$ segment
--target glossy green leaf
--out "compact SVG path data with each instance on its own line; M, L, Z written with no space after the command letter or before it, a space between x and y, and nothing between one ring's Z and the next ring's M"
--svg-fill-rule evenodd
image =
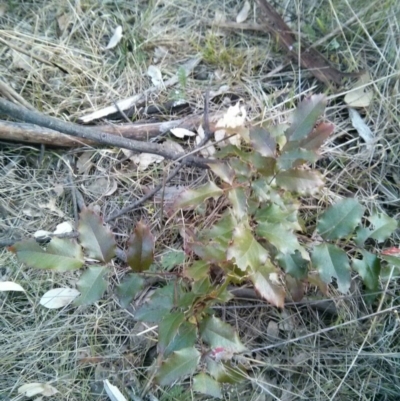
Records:
M304 252L303 249L299 243L296 235L292 231L287 229L279 223L273 223L263 222L258 224L256 231L257 235L265 239L271 244L280 252L284 254L293 252L297 250Z
M283 150L277 161L277 165L278 169L283 170L291 169L292 167L296 168L307 162L314 163L318 160L318 154L314 151L300 148L296 148L291 150Z
M232 237L234 228L237 226L237 221L230 210L227 210L222 216L210 229L204 230L201 234L203 238L212 239L216 239L220 240L223 239L229 241Z
M176 295L175 288L179 291L179 287L177 287L173 284L169 284L161 288L156 289L152 295L149 300L148 300L136 310L135 315L135 319L141 321L149 323L159 323L163 319L165 315L169 313L174 306L174 300Z
M110 230L104 226L102 218L90 209L86 208L80 213L78 229L79 235L79 241L90 257L107 263L115 256L116 243L115 242L114 237Z
M396 230L398 226L398 222L394 219L388 216L384 213L373 213L368 219L371 223L369 227L365 227L361 226L357 227L356 232L355 241L358 246L361 247L363 246L365 241L369 238L375 239L379 242L383 242L389 238L392 233Z
M208 183L196 189L187 189L180 193L174 203L174 207L177 209L187 209L195 207L203 203L207 199L211 198L218 199L223 193L222 189L220 189L214 182L210 181Z
M250 139L253 146L255 150L265 157L274 157L276 152L276 143L275 139L269 134L267 130L261 127L252 127L250 130Z
M232 363L230 361L224 362L217 362L209 357L206 358L207 369L211 376L219 383L227 383L234 384L242 382L248 376L245 371L239 366L232 366Z
M235 172L237 179L241 177L246 180L251 176L251 169L248 163L243 161L243 160L237 158L233 158L229 160L229 163L231 167Z
M261 156L258 152L251 152L253 153L249 153L248 159L251 164L254 168L260 174L264 177L272 177L275 173L276 162L276 158L269 157L265 157Z
M102 297L106 290L108 285L108 281L104 278L109 271L108 266L90 266L81 276L77 284L77 287L81 295L73 301L75 305L90 305L97 301Z
M352 233L360 222L364 212L364 207L360 205L356 199L348 198L340 201L330 207L319 217L317 225L317 230L322 237L327 240L333 240L346 237Z
M173 249L169 249L161 258L161 259L160 263L164 270L169 271L173 270L174 268L183 264L185 260L185 253L181 250Z
M30 267L40 269L57 270L55 271L63 272L78 269L82 267L84 263L81 246L77 244L75 240L57 238L53 238L49 244L45 247L41 246L33 239L18 242L9 248L10 251L16 253L18 260Z
M155 377L156 383L163 386L172 384L172 383L181 378L189 375L193 373L196 369L200 360L200 353L193 347L183 349L173 352L171 356L164 360Z
M200 280L204 278L209 276L210 265L208 262L201 260L197 260L192 263L190 267L184 269L184 274L185 276L194 280Z
M221 387L220 389L220 384L208 375L204 373L201 373L193 377L193 391L197 392L217 398L222 398Z
M353 259L352 265L355 270L359 273L362 278L365 285L369 290L374 291L378 290L379 284L379 277L381 269L380 262L379 258L373 254L363 250L361 252L363 259L361 260L357 259Z
M291 169L288 170L280 171L276 176L276 184L283 189L290 191L296 192L303 195L316 193L324 185L323 176L317 171L309 170Z
M214 173L215 174L225 182L231 185L232 185L233 181L234 181L235 173L233 169L226 163L220 162L213 162L208 164L210 168Z
M180 326L177 333L175 335L171 340L166 347L164 351L164 356L169 356L172 352L180 350L185 348L189 348L194 346L197 340L197 327L193 324L185 320Z
M240 221L246 216L247 216L248 207L247 202L247 197L245 191L243 187L237 187L230 189L228 192L228 198L232 205L232 207L234 215L238 221Z
M185 316L183 312L170 312L163 318L159 324L158 343L158 349L159 353L164 353L165 350L177 333L179 328L184 321L185 320Z
M278 276L276 268L269 262L250 274L250 279L253 283L256 290L262 298L266 299L270 303L278 307L283 308L284 304L285 296L285 291L283 288L276 280Z
M251 231L245 224L241 224L235 228L232 242L227 251L227 259L230 260L234 259L239 268L244 271L249 267L253 270L256 270L259 266L264 264L268 259L268 253L266 249L261 246L253 236Z
M281 207L273 203L265 205L258 209L254 216L255 220L259 223L266 222L264 223L278 224L282 225L284 228L299 231L301 231L301 227L298 221L298 205L294 202L290 205L285 205Z
M202 259L206 261L214 263L223 262L227 260L226 251L226 245L221 243L218 239L215 241L210 241L205 244L198 242L192 243L188 243L187 246L198 256Z
M284 269L286 273L297 279L302 279L307 278L309 261L303 259L300 252L297 250L292 253L288 253L284 254L280 253L276 258L280 266Z
M132 301L136 296L138 292L142 290L144 283L144 279L136 274L131 273L126 275L123 279L120 284L117 285L115 289L115 293L117 296L122 308L126 308Z
M154 239L150 231L149 227L141 222L139 222L135 228L134 232L129 239L128 243L128 247L126 252L127 256L127 262L134 272L140 272L148 270L154 258Z
M299 104L293 115L291 126L286 130L285 134L288 140L291 141L301 140L309 135L312 131L318 119L324 112L327 102L326 96L322 94L318 94L307 98Z
M344 251L335 245L331 244L320 244L314 248L311 256L312 264L318 271L322 280L326 283L330 283L333 276L337 281L339 292L345 293L349 290L351 282L350 267L347 255Z
M200 334L202 339L213 348L218 347L222 347L231 352L243 352L247 349L240 340L238 335L233 328L233 327L214 316L211 316L204 318L200 325Z

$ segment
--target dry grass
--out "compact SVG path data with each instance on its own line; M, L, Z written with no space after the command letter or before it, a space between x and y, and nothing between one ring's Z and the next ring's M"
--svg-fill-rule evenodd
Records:
M0 39L62 66L69 74L30 57L20 60L19 52L0 42L0 77L28 102L43 113L72 120L94 110L143 91L151 85L145 71L154 61L155 49L167 51L157 62L165 77L173 76L187 59L201 53L204 61L190 78L147 99L148 104L159 103L178 96L187 99L194 111L201 110L205 89L229 85L230 91L244 100L252 119L272 122L285 121L288 111L304 94L323 89L309 74L290 64L271 38L261 32L223 30L209 25L218 10L233 22L243 2L233 1L94 1L59 2L45 1L21 2L10 0L0 20ZM337 316L324 314L310 307L279 312L265 304L244 305L240 302L225 307L220 313L236 326L249 349L261 349L247 356L248 376L244 384L227 387L223 397L227 400L396 400L400 391L400 357L399 318L392 312L362 320L371 310L357 289L356 296L341 298L332 293L339 312ZM155 343L156 335L152 330L140 335L146 328L135 323L130 312L119 308L111 296L89 308L66 308L60 311L48 311L39 305L40 296L53 286L74 285L80 273L66 274L28 270L19 264L5 249L0 252L0 279L16 281L25 288L26 294L16 293L0 294L0 400L20 400L16 389L26 382L49 382L60 391L53 400L106 400L105 396L96 395L101 389L101 380L105 377L128 393L143 386L146 369L143 365L146 352ZM364 14L362 0L299 0L294 2L287 1L279 10L295 31L300 31L313 42L337 29L337 35L322 42L318 48L342 71L368 70L372 77L375 96L371 105L362 113L376 137L376 144L370 152L352 127L342 96L351 84L338 94L329 93L331 100L327 115L337 126L334 138L327 144L321 164L327 178L327 188L321 203L329 203L338 195L356 195L370 209L384 210L395 218L399 218L400 97L399 93L400 45L400 3L396 0L383 0ZM0 239L27 236L40 229L53 230L59 222L75 220L70 189L70 159L81 157L76 151L48 149L42 154L37 147L1 143L0 155ZM170 167L167 162L140 173L131 162L120 163L121 151L85 148L90 163L74 177L74 183L82 193L87 204L95 205L104 216L138 199L146 188L159 182ZM113 229L121 243L139 219L148 221L157 240L157 258L169 247L180 248L179 233L171 220L168 224L159 218L160 204L154 200L113 223ZM185 383L170 389L151 389L159 400L206 399L187 391ZM400 291L394 278L386 287L381 311L399 304ZM205 178L201 171L183 170L172 184L191 185ZM117 25L123 25L124 38L114 50L102 51ZM65 16L69 27L60 30L57 17ZM118 281L124 270L115 264L113 280ZM223 104L211 103L212 110L223 108ZM118 189L107 196L106 186ZM346 27L344 22L355 16L353 22Z

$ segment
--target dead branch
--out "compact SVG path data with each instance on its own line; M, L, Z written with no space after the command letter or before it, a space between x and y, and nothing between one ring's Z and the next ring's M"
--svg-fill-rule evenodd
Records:
M83 127L73 123L65 122L56 118L47 116L27 109L0 98L0 112L1 112L13 118L24 122L33 124L86 140L90 140L99 143L144 153L148 153L160 155L167 159L173 160L185 158L186 164L193 165L204 168L208 168L207 164L213 161L204 158L193 156L187 156L183 153L177 153L164 149L162 145L154 143L142 142L103 132L94 127Z
M76 147L84 145L99 146L98 142L85 139L78 139L48 128L31 124L0 120L0 140L6 140L36 144L43 144L47 146L68 147ZM103 132L122 137L142 141L147 141L158 136L163 135L173 128L185 128L192 131L197 129L202 122L203 117L199 115L193 115L181 119L164 122L119 124L99 125L94 128L99 132ZM216 123L223 113L215 113L210 115L210 131L214 132Z

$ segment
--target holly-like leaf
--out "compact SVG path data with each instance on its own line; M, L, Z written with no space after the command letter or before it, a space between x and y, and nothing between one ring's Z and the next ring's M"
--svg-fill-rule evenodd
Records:
M53 238L46 248L41 247L35 240L31 239L24 241L18 242L8 249L16 254L18 259L30 267L40 269L57 270L55 271L63 272L78 269L82 267L84 263L81 246L77 244L75 240L57 238Z
M318 218L317 229L322 238L329 240L333 240L346 237L352 233L358 224L359 224L364 213L364 207L360 205L356 199L348 198L340 201L330 207Z
M165 286L154 291L154 292L148 301L139 307L136 311L135 315L135 319L141 321L149 323L159 323L164 317L171 310L174 305L174 299L177 294L176 293L175 289L179 292L179 288L172 284L170 284Z
M193 347L195 345L197 338L197 328L194 324L184 321L180 326L177 333L171 340L164 350L164 356L169 356L172 352L187 348Z
M171 356L164 361L158 371L155 377L155 380L158 384L163 386L171 384L178 379L189 375L193 373L196 369L200 360L200 353L193 347L183 349L173 352Z
M262 155L255 151L255 152L248 153L248 159L251 164L254 168L259 173L264 177L272 177L275 173L276 162L276 158L268 157L263 157Z
M130 273L126 275L123 279L120 284L116 286L115 293L117 296L122 308L126 308L132 301L136 296L138 292L142 290L144 283L144 279L138 275Z
M292 253L296 250L304 251L298 241L296 235L292 231L287 229L279 223L278 224L263 222L258 224L256 231L257 235L267 240L271 244L280 252L284 254L288 253Z
M202 237L209 239L216 239L220 240L223 239L227 242L231 240L234 228L237 226L237 221L230 210L227 210L222 216L217 223L215 223L210 229L202 231Z
M202 339L213 348L218 347L222 347L231 352L242 352L246 350L246 348L240 340L238 335L233 328L233 327L214 316L211 316L204 318L200 325L200 334Z
M127 257L127 262L134 272L140 272L148 270L154 258L154 239L152 235L148 226L141 222L139 222L135 228L134 232L131 236L128 242Z
M165 253L162 257L160 263L164 270L169 271L173 270L176 267L183 264L185 260L185 253L181 250L173 249L171 249Z
M287 150L283 149L281 154L278 159L277 162L278 169L283 170L289 169L293 167L298 167L307 162L314 163L318 160L318 155L315 151L311 150L304 149L297 147L293 149Z
M165 316L159 324L158 345L158 349L159 353L164 353L165 350L177 333L179 328L184 321L185 320L185 316L183 312L171 312Z
M243 369L239 366L233 366L230 361L224 362L217 362L208 356L206 359L207 369L213 378L219 383L229 383L233 384L242 382L247 375L245 369Z
M241 224L234 229L233 240L227 251L227 259L230 260L234 259L238 268L244 271L249 267L253 270L257 270L259 266L267 262L268 258L268 253L266 249L261 246L253 236L250 229L245 224Z
M231 185L232 185L235 176L235 172L234 171L227 163L219 162L213 162L208 164L210 168L214 173L215 174L225 182Z
M276 143L275 139L270 135L268 131L261 127L254 127L250 129L250 139L253 146L255 150L265 157L274 157L276 152Z
M362 247L365 241L369 238L375 239L379 242L382 242L389 238L392 233L396 230L398 226L398 222L384 213L373 212L371 216L367 218L371 223L370 227L365 227L359 226L356 231L356 236L355 241L358 246Z
M218 398L222 398L221 387L220 389L220 384L208 375L204 373L201 373L193 377L193 390L212 397Z
M298 206L294 201L292 204L281 207L273 203L270 203L258 209L254 216L255 220L259 223L265 222L273 224L280 224L286 229L292 230L301 231L301 227L298 221Z
M319 117L321 116L325 109L327 102L326 96L322 94L317 94L305 99L298 106L293 115L293 120L291 126L286 130L285 134L288 141L292 141L301 140L309 135L312 131Z
M379 277L381 269L380 262L379 258L375 255L366 251L362 250L361 253L363 258L362 260L354 259L352 264L354 269L359 273L362 278L364 283L369 290L374 291L378 290L379 282Z
M217 186L214 182L210 181L208 183L196 189L187 189L180 194L178 196L173 206L177 209L184 209L193 208L203 203L206 199L211 198L218 199L223 193L222 189Z
M201 260L197 260L192 263L190 267L184 269L183 273L185 277L187 277L197 281L209 276L210 265L208 262Z
M326 283L330 283L332 278L332 277L336 278L339 291L345 293L350 289L351 279L349 261L346 253L341 249L335 245L331 244L321 244L316 246L315 247L311 256L312 264L318 271L322 280Z
M285 291L281 285L276 281L277 273L275 267L269 262L255 271L250 275L250 278L253 283L256 290L259 293L261 297L265 299L272 304L282 309L284 305L285 295Z
M90 266L81 276L77 284L77 288L81 294L74 302L75 305L90 305L97 301L102 297L105 292L107 288L107 282L104 277L108 273L109 269L105 266Z
M90 257L108 263L115 255L116 244L113 236L110 230L103 225L103 220L90 209L86 208L80 214L78 229L79 235L79 240L81 244L86 250L89 256Z
M324 184L322 176L318 171L308 170L290 169L288 170L280 171L276 176L276 184L283 189L290 191L296 192L300 194L305 195L312 194L318 191Z
M305 138L298 142L298 147L305 149L317 151L329 137L333 132L335 127L332 123L327 123L321 122L323 123L318 124L316 128Z
M292 253L288 253L284 254L280 253L276 258L280 266L284 269L286 273L299 280L303 279L307 277L309 261L303 259L300 252L297 250Z
M232 204L234 216L236 217L238 221L241 221L247 214L248 207L247 202L247 197L244 188L240 187L236 187L228 191L228 198Z

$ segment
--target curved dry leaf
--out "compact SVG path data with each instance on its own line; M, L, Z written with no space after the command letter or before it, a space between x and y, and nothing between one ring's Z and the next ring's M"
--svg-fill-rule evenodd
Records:
M178 143L168 139L163 143L163 147L167 150L171 152L180 153L184 153L184 150L182 146Z
M103 380L104 388L111 401L127 401L127 399L126 399L118 388L110 383L109 380Z
M355 84L353 89L345 95L344 100L347 105L351 107L357 107L361 108L369 106L371 102L373 97L373 93L372 89L365 88L365 85L371 82L371 78L368 72L363 74Z
M169 131L175 136L182 139L183 138L186 136L193 136L197 135L193 132L187 129L183 128L174 128Z
M131 159L134 163L138 165L138 169L139 171L143 171L147 169L151 164L155 163L159 163L164 160L164 157L159 155L147 153L140 153L142 154L132 156Z
M112 49L112 48L116 47L121 40L122 38L122 26L117 26L114 32L114 33L105 49L106 50Z
M71 223L69 222L65 222L58 224L56 227L56 229L53 234L58 234L56 235L62 234L69 233L73 231L73 227Z
M207 145L207 147L200 150L201 155L207 158L212 158L216 151L215 147L212 145L210 141L208 141L206 145ZM204 130L202 126L200 125L197 131L198 135L196 136L195 141L197 145L202 141L205 136Z
M242 23L248 18L249 12L251 7L249 2L247 1L246 0L242 8L238 14L236 18L236 22L238 23Z
M19 394L23 394L28 397L32 397L40 394L44 396L51 396L57 393L59 391L52 386L48 384L44 383L29 383L24 385L23 385L18 388L18 392Z
M154 86L158 86L162 84L163 82L162 74L160 70L157 66L151 65L148 67L147 74L151 79L152 83Z
M56 288L46 292L40 299L40 305L41 305L49 309L58 309L63 307L71 303L74 299L80 295L80 293L78 290L70 288Z
M360 115L355 109L351 108L349 108L349 114L351 121L352 125L357 131L360 136L365 142L367 146L368 149L371 149L373 145L374 141L374 136L371 130L363 120Z
M22 286L14 282L8 281L3 281L5 282L0 282L0 292L11 291L25 292L25 291Z

